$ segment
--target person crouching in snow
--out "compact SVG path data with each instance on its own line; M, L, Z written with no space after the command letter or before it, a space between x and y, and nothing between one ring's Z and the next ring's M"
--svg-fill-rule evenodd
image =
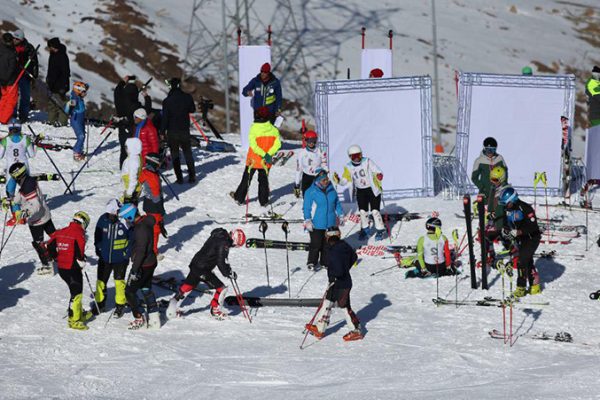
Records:
M326 235L329 248L327 259L327 272L330 285L324 300L315 317L316 324L308 324L304 327L313 335L319 339L323 338L329 323L331 311L333 306L337 302L338 307L343 308L345 314L346 322L351 328L350 332L343 336L344 341L348 341L359 340L363 338L361 331L360 322L351 307L350 300L350 293L352 286L352 282L350 270L357 261L357 255L353 248L342 239L340 229L336 227L328 229Z
M426 222L426 226L427 234L419 238L417 245L417 267L406 272L406 277L421 277L455 275L457 272L452 261L452 256L447 238L441 232L442 223L440 219L436 217L431 217Z
M177 293L170 301L167 311L167 318L174 318L177 314L177 310L180 305L188 294L197 286L200 281L206 283L211 289L215 289L215 293L210 304L210 312L213 317L219 320L225 319L228 315L221 310L222 303L225 296L225 292L227 288L221 280L212 272L216 265L224 277L234 280L237 280L237 275L232 269L228 261L229 248L232 246L237 247L243 246L246 240L244 232L239 228L229 232L222 228L217 228L211 232L210 236L202 247L194 256L189 265L190 271L184 281L179 288Z
M85 138L85 112L86 110L84 98L86 97L89 85L80 81L76 81L73 86L70 96L70 99L65 108L65 112L70 116L70 124L76 136L76 142L73 148L73 158L77 161L84 161L86 158L83 149Z

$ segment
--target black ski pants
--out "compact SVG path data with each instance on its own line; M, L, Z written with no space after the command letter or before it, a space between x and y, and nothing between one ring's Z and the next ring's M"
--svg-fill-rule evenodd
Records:
M181 182L183 178L181 167L180 149L183 153L188 171L188 179L195 179L195 166L191 148L190 135L189 134L179 134L169 133L167 136L167 143L169 147L172 159L173 167L177 180Z
M259 205L264 206L268 205L270 192L267 172L263 169L258 169L251 168L249 171L247 167L244 167L244 172L240 183L234 195L235 200L239 203L244 203L250 186L251 181L255 172L258 171L258 181L259 185L258 192Z
M371 211L376 210L380 210L381 199L381 195L375 196L371 188L365 188L363 189L356 189L356 196L359 210L369 211L369 205Z
M69 269L58 268L59 275L68 286L70 292L71 300L76 296L82 293L83 287L83 277L81 269L79 266L74 266Z
M147 309L148 313L157 312L158 308L155 295L152 290L152 277L157 266L156 264L152 266L144 266L135 274L132 272L129 278L126 289L126 297L129 305L135 318L138 318L143 315L137 295L137 291L141 290Z
M48 257L43 247L39 246L44 240L44 232L49 235L50 235L56 231L55 227L51 219L45 223L41 225L29 225L30 232L33 240L32 244L37 253L39 258L43 265L47 266L49 263Z
M309 252L308 256L307 265L310 264L316 265L318 262L321 266L326 267L327 252L328 248L327 242L325 236L326 230L320 229L313 229L313 231L309 233L310 237Z
M530 238L525 238L520 240L518 246L519 246L517 286L526 287L528 282L531 287L534 283L537 272L534 265L533 256L540 243L541 235L537 235Z
M301 184L301 189L303 197L306 191L312 184L314 182L315 176L309 175L303 172Z

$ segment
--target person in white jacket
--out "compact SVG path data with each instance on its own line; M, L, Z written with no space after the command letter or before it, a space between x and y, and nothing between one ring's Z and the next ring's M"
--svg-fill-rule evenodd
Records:
M124 192L121 200L123 204L130 203L137 203L137 199L140 192L139 177L141 170L141 156L142 144L139 138L128 138L125 143L127 157L124 161L121 168L121 177L124 187Z
M351 145L348 150L348 155L351 161L344 167L344 171L341 180L337 173L334 173L334 182L342 186L346 186L352 184L356 190L356 198L360 215L361 225L359 236L360 241L365 239L370 235L369 222L369 206L373 218L376 231L376 240L384 239L385 227L380 211L383 173L376 163L367 157L363 157L361 148L357 145Z
M318 137L316 132L312 131L307 131L304 136L306 147L302 149L298 152L297 159L296 173L294 191L295 195L298 199L302 193L302 197L306 191L312 184L316 176L316 170L326 168L326 153L317 147L317 141Z

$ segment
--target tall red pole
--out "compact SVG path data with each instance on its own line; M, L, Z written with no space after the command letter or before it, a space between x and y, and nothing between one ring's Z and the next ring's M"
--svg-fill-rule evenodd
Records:
M391 30L390 29L388 33L389 41L389 49L392 50L393 50L393 31Z
M365 34L366 28L364 27L361 28L362 44L362 49L366 48L365 47Z

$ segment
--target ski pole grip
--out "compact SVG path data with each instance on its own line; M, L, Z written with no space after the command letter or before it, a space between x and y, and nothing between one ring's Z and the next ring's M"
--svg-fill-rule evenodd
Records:
M283 222L281 227L285 234L287 235L289 232L289 223L286 221Z
M259 228L259 232L263 233L263 234L267 231L268 227L268 224L264 220L260 222Z

